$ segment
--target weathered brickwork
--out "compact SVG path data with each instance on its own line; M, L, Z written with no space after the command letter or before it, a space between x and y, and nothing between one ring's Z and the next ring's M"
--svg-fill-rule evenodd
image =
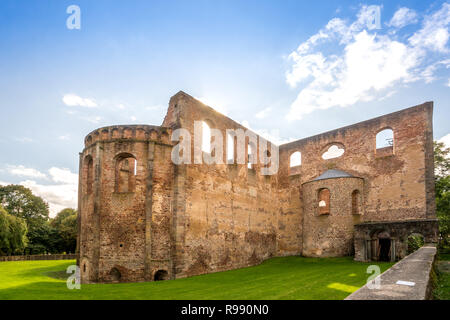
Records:
M337 256L354 254L354 225L370 221L395 221L409 219L435 219L434 204L432 137L432 103L428 103L312 137L292 142L279 147L280 157L278 173L268 176L262 175L260 161L250 169L245 164L174 164L170 158L175 142L170 141L172 132L180 128L188 130L194 138L194 121L204 121L212 128L220 130L225 138L227 129L248 129L181 91L171 98L167 114L161 126L115 126L97 129L85 138L85 148L80 155L79 215L79 261L83 282L147 281L177 278L255 265L270 257L302 254L308 256ZM385 127L394 130L394 143L391 148L375 150L375 135ZM321 155L332 145L338 146L345 151L340 157L324 160ZM344 170L349 176L318 180L314 179L331 169ZM301 151L301 165L290 169L289 158L294 151ZM322 211L318 191L328 189L329 207ZM196 150L192 140L191 155L193 159ZM227 148L224 142L223 155L226 163ZM255 151L259 158L258 144Z

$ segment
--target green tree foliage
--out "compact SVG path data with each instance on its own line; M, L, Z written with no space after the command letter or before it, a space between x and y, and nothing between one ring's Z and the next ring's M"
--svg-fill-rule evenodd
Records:
M0 186L0 203L6 210L9 214L15 217L20 218L25 220L28 231L27 237L29 241L26 250L26 254L37 254L46 252L49 244L49 239L48 239L50 232L49 221L49 213L48 204L41 198L32 194L31 190L21 185L10 185L6 186Z
M0 205L0 255L6 255L9 250L10 250L9 241L10 236L9 223L6 210L4 210Z
M32 194L31 190L21 185L9 185L7 186L0 186L0 204L6 209L9 214L25 219L29 228L31 229L36 225L40 225L49 219L49 213L48 204L41 198Z
M67 208L57 213L56 217L51 220L50 225L54 230L56 238L55 241L55 246L59 252L70 252L74 253L76 248L77 230L77 211L73 209Z
M417 250L424 245L424 239L422 236L418 235L412 235L408 237L408 241L407 254L409 254Z
M26 222L22 219L8 214L6 210L0 205L0 255L4 255L19 254L23 252L28 242L27 236L27 227Z
M435 142L434 146L435 166L435 181L436 203L436 211L439 222L440 233L443 240L443 246L448 248L450 244L449 236L450 238L450 148L446 148L444 144L442 143Z

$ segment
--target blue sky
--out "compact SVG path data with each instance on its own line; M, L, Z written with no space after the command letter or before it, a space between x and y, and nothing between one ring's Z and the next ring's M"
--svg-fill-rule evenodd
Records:
M281 143L302 138L432 100L435 104L434 115L434 138L450 142L450 105L450 46L449 42L450 3L443 1L396 1L374 2L346 1L113 1L33 1L1 0L0 9L0 183L22 183L49 201L53 213L66 206L76 206L78 154L82 149L84 136L97 127L116 124L161 124L170 97L181 89L277 143ZM66 8L71 5L78 5L81 11L81 28L71 30L66 27ZM380 26L374 26L372 6L380 6Z

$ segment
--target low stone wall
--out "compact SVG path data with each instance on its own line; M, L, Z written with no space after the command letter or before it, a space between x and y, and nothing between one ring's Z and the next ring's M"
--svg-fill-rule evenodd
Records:
M70 260L78 258L76 254L51 254L49 255L29 255L7 256L0 256L0 262L11 261L18 261L39 260Z
M369 289L367 284L347 297L345 300L426 300L431 298L432 287L431 280L431 274L436 253L436 245L432 244L426 244L397 263L389 269L379 276L380 280L380 285L378 289ZM401 280L404 284L398 283Z

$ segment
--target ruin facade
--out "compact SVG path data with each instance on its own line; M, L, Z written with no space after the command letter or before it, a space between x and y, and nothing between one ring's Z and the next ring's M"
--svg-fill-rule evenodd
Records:
M256 265L269 258L277 256L300 255L311 257L330 257L350 255L361 261L379 260L388 252L388 259L393 261L404 257L407 238L411 233L422 233L428 242L437 241L438 232L435 213L432 115L433 103L429 102L383 116L279 146L279 168L275 174L262 175L259 170L263 165L259 161L251 165L236 163L236 139L231 140L233 153L231 161L227 157L227 143L223 147L223 164L175 164L170 156L178 141L172 141L172 133L183 127L194 136L194 121L204 121L211 128L220 130L225 138L227 129L248 129L183 92L179 92L170 99L168 111L161 126L141 125L127 125L104 127L91 132L85 139L85 148L80 154L78 263L80 267L82 283L111 282L130 282L172 279ZM377 148L376 142L377 134L388 129L394 134L387 147ZM260 159L258 143L252 146L255 158ZM249 153L250 142L246 141L245 155ZM191 156L196 152L192 141Z

